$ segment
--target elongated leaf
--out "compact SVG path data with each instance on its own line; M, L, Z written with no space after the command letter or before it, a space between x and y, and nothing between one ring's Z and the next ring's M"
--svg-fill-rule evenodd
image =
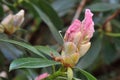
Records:
M60 56L58 52L51 48L47 46L35 46L37 50L38 49L41 53L42 52L47 55L51 57L51 53L55 56Z
M104 60L105 63L106 61L106 64L109 64L117 59L118 55L116 53L115 45L111 43L110 42L108 39L104 39L104 44L102 52Z
M12 40L0 39L0 41L5 42L11 43L25 48L34 53L44 58L45 58L37 49L25 43L20 42Z
M90 44L92 44L90 49L89 50L85 55L86 56L83 56L82 60L81 58L78 64L77 65L78 68L86 68L90 66L98 56L101 49L101 47L102 37L100 36L98 36L96 40L95 38L95 41Z
M22 51L16 47L12 44L4 42L0 42L0 50L2 54L3 54L6 59L11 60L15 59L23 54L23 51ZM0 35L0 39L8 39L7 35L1 33Z
M29 1L27 1L28 4L32 4L30 5L34 8L41 18L48 26L51 32L58 43L62 45L63 44L63 40L58 32L56 28L60 29L64 26L63 25L60 19L56 13L51 7L45 0L39 0L38 2L33 0Z
M9 43L1 42L0 43L0 50L5 57L9 60L11 60L15 59L23 54L23 52L15 47L15 46Z
M47 67L53 65L60 64L57 62L45 59L37 58L21 58L19 59L14 60L10 65L9 71L10 69L10 71L15 69L24 68L38 68Z
M118 9L120 8L120 4L116 4L104 3L95 3L97 4L93 4L87 7L89 8L93 11L98 12L103 12L111 10Z
M88 79L86 80L98 80L96 78L89 73L82 69L76 68L75 69L79 71L84 75L86 75L84 76Z

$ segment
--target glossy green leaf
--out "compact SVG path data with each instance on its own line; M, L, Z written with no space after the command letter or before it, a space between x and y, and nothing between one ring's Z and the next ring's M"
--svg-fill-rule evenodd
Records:
M98 12L103 12L111 10L118 9L120 8L120 4L116 4L104 3L97 3L93 4L87 7L93 11Z
M60 54L58 52L51 48L47 46L35 46L38 51L42 52L47 55L51 57L51 53L55 56L60 56Z
M81 72L87 79L88 80L98 80L96 78L89 73L82 69L76 68L75 69Z
M94 42L91 42L91 46L89 50L80 60L77 65L78 68L84 68L84 69L88 67L95 61L98 56L100 52L101 48L102 37L97 35L96 40L95 38Z
M35 48L30 45L25 43L12 40L0 39L0 41L5 42L11 43L25 48L34 53L44 58L45 58L42 53L41 53Z
M10 65L9 69L10 71L15 69L24 68L41 68L50 66L55 65L60 63L54 61L45 59L37 58L19 58L21 59L17 59L13 61Z
M63 44L63 40L57 30L58 29L62 29L63 25L60 19L56 13L50 5L44 0L39 0L38 2L36 1L30 0L32 1L27 1L28 4L32 4L30 5L34 8L41 18L48 26L51 32L58 43L62 45Z

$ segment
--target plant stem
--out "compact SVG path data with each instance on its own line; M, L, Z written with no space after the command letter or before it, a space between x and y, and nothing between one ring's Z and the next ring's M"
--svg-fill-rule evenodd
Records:
M44 80L54 80L59 76L65 76L67 74L64 72L58 71L56 72L51 75L46 79Z
M52 65L52 68L54 74L55 72L55 65Z
M108 36L117 37L120 37L120 33L104 33Z
M72 23L75 19L79 18L80 13L81 15L82 10L85 5L85 2L86 4L87 0L82 0L79 5L77 9L74 17Z

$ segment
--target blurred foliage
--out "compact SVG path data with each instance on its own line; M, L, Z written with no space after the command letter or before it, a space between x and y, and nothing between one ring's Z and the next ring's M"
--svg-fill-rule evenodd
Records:
M19 30L14 34L12 35L0 34L0 72L5 71L7 74L7 78L10 80L26 80L26 78L29 80L34 79L36 75L42 73L47 70L48 71L48 73L51 68L52 67L46 67L48 68L29 70L31 69L17 70L9 72L9 67L10 63L15 59L19 61L20 60L16 58L21 58L24 63L24 57L35 57L40 57L47 58L43 56L47 56L49 58L50 58L50 54L48 53L54 52L52 53L59 56L59 53L58 53L62 46L63 40L62 42L62 37L64 34L69 25L70 25L75 13L78 6L81 1L82 0L0 0L0 21L7 15L11 13L15 13L19 11L20 9L24 9L25 11L25 20L20 30ZM86 54L86 55L82 57L76 67L85 69L91 73L95 76L100 80L120 80L120 69L119 71L120 63L120 34L120 0L87 0L87 1L83 10L83 12L85 8L90 8L94 14L95 30L94 36L91 41L92 45L90 49ZM119 11L116 15L116 16L109 20L109 24L104 25L104 24L108 17L112 16L116 11ZM20 65L18 62L17 66L16 64L11 64L13 65L10 69L14 69L14 65L18 67L24 68L24 64ZM60 64L58 63L54 63L54 62L50 64L51 61L46 61L45 64L50 63L47 65ZM77 71L75 77L80 77L79 73ZM82 19L84 15L82 13L79 18L80 20ZM36 58L32 61L37 63ZM89 75L85 73L87 72L82 71L85 75ZM5 79L4 79L0 78L0 80L7 80ZM40 67L42 65L35 65ZM32 45L38 45L36 46L30 46ZM19 74L22 73L26 75ZM29 58L30 60L31 61L31 58ZM58 50L58 52L55 51Z

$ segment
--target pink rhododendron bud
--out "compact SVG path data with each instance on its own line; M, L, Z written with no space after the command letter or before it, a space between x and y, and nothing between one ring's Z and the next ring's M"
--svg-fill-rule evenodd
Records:
M50 75L48 73L44 73L35 78L35 80L42 80L48 77Z
M23 23L24 19L24 10L19 11L16 15L11 14L4 18L2 21L0 26L4 27L3 28L3 31L8 34L12 34L17 30L18 30L21 24Z
M68 29L65 34L64 39L64 47L62 51L62 58L61 62L62 62L64 66L73 67L74 67L77 62L78 62L79 58L83 56L88 50L90 48L91 44L89 41L93 35L94 31L94 23L92 19L93 14L91 12L89 9L86 9L85 12L85 17L83 21L82 22L77 19L73 21L73 22Z
M89 41L92 36L93 36L94 28L94 23L92 19L93 14L91 12L89 9L86 9L85 13L85 17L83 21L82 22L77 19L73 21L73 22L70 26L66 32L66 33L64 38L65 42L72 42L76 43L76 39L77 40L77 44L79 40L79 43L84 42L86 42L82 40L84 40ZM78 35L79 33L79 37Z

